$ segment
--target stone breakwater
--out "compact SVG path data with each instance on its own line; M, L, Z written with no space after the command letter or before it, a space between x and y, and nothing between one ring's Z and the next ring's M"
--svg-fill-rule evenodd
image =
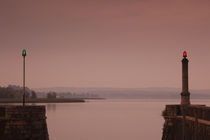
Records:
M45 106L20 106L6 105L2 106L0 106L0 140L49 140L48 132L47 127L45 111Z
M163 131L162 140L210 140L210 107L208 107L204 105L166 105L166 107L162 114L165 120Z

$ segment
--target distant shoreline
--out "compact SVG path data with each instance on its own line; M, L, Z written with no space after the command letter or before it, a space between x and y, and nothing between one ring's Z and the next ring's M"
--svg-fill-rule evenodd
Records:
M26 99L26 103L75 103L79 102L78 103L84 102L86 101L82 98L37 98L33 99L29 98L30 99ZM5 98L1 98L0 101L0 103L22 103L22 99Z
M89 100L105 100L107 98L84 98L82 99Z

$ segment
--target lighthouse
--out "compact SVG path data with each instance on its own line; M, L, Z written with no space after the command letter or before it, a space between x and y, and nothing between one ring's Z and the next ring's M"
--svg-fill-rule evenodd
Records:
M182 65L182 86L181 101L181 105L190 105L190 96L188 84L188 62L189 62L187 58L187 53L185 50L183 54Z

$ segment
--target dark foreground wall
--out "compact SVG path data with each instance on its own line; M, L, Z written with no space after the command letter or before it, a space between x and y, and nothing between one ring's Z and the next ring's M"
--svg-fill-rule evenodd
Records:
M24 106L26 107L20 106L15 106L8 105L4 106L0 106L0 140L49 140L48 132L47 128L45 112L45 106Z
M163 116L165 120L164 126L163 129L163 133L162 140L210 140L210 108L203 105L191 105L187 106L173 105L167 105L165 110L163 112Z

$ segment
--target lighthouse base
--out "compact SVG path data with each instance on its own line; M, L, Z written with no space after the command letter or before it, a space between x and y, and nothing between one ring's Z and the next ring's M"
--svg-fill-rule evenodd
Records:
M188 92L186 93L181 93L181 105L190 105L190 93Z

